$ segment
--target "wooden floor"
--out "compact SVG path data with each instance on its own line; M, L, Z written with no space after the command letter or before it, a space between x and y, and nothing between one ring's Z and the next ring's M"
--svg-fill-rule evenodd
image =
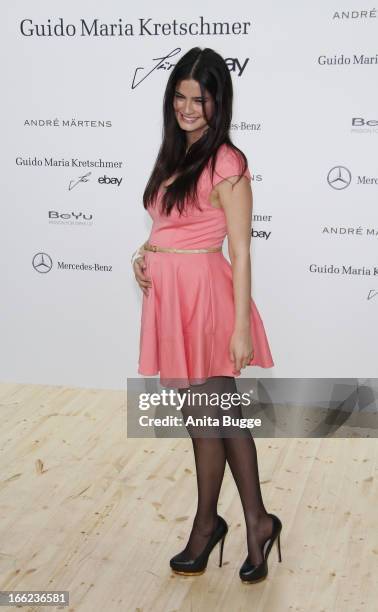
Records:
M182 577L171 573L168 560L185 546L196 505L196 485L192 447L189 439L126 439L125 392L88 390L48 386L1 384L0 389L1 423L0 572L1 590L69 590L71 606L61 609L94 612L146 612L259 611L376 612L378 595L377 463L378 445L376 439L256 439L263 496L268 510L279 515L284 525L281 538L282 562L278 564L276 546L270 554L268 579L255 585L242 584L237 574L246 554L245 528L240 501L235 484L227 466L218 509L230 525L225 542L223 568L218 568L218 547L210 557L207 571L199 577ZM50 610L54 608L29 608L23 610Z

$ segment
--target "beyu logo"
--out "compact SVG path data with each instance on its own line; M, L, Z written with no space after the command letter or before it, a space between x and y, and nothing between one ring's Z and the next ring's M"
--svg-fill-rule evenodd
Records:
M101 184L113 184L119 186L120 186L121 183L123 179L121 177L120 179L116 177L107 177L105 174L103 177L99 177L98 182Z
M353 117L352 120L352 126L378 126L378 120L365 120L364 118L358 117Z
M49 219L62 219L69 220L73 218L77 221L80 219L80 220L89 221L93 219L93 215L91 214L86 214L81 212L79 213L72 212L70 213L60 213L56 211L49 210L48 213Z

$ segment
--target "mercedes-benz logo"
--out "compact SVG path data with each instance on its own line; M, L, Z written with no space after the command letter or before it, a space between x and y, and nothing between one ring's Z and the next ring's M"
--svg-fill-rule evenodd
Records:
M38 272L41 273L45 273L49 272L52 268L53 265L51 257L47 254L42 252L38 252L40 253L35 254L32 261L33 268Z
M351 173L347 167L341 166L334 166L329 172L327 176L327 181L330 186L335 189L340 190L344 189L350 185L351 181Z

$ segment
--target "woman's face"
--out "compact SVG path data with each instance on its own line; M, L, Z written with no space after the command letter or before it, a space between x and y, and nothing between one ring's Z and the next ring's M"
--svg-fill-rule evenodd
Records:
M199 136L207 129L208 125L203 113L201 100L202 100L201 92L199 83L192 79L187 80L183 80L176 85L173 104L176 117L180 128L188 132L194 132ZM209 118L212 116L213 108L213 100L209 92L205 89L205 95L204 102L206 114Z

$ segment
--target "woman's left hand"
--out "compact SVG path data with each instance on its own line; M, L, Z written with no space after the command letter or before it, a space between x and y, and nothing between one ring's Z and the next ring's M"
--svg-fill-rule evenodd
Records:
M243 368L250 362L253 357L254 350L253 348L251 334L250 330L246 331L240 331L234 330L230 340L229 350L230 358L234 363L234 370L236 372Z

